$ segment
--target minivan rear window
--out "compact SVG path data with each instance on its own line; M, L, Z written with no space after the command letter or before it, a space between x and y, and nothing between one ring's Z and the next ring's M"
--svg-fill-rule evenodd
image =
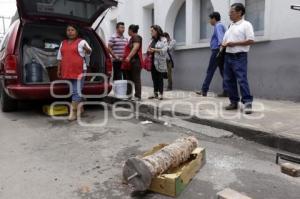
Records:
M18 0L22 3L21 8L22 12L27 16L32 16L55 17L65 19L77 20L89 23L91 23L104 11L115 3L115 1L103 0L25 0Z

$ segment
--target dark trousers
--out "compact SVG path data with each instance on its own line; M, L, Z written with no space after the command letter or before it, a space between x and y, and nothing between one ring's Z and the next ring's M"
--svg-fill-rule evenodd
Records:
M154 93L156 94L160 93L162 96L164 88L164 84L163 73L162 73L158 71L157 71L155 66L152 66L151 72L153 83L154 89Z
M135 97L137 98L141 98L141 64L139 59L132 59L131 62L131 69L126 71L125 72L124 70L127 81L128 80L132 82L128 84L127 91L127 95L131 97L132 97L133 93L132 83L133 85L134 83L135 91Z
M122 69L121 71L122 62L120 61L113 61L113 79L114 81L123 79L122 76Z
M240 99L238 91L238 85L240 86L240 90L242 97L242 103L246 104L247 103L252 103L253 99L253 96L251 96L250 90L247 77L247 71L248 57L247 53L238 53L234 54L226 53L225 58L225 63L224 80L231 103L237 103L241 100Z
M168 89L172 89L173 87L173 76L172 78L173 74L172 76L173 70L173 65L172 61L168 60L167 59L167 63L168 73L167 71L168 75Z
M216 50L212 50L212 53L210 58L209 65L207 71L206 77L202 87L202 91L206 93L209 91L209 88L215 72L217 68L217 67L219 68L222 79L224 76L224 67L225 66L221 65L218 66L217 61L217 56L219 52L219 49L214 49ZM226 90L224 84L224 80L223 82L223 87L224 91Z

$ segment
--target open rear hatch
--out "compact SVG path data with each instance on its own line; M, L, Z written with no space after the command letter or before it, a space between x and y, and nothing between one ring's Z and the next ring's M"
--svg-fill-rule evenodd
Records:
M61 23L50 24L46 23L37 23L26 23L22 30L20 54L22 58L21 61L23 77L23 83L28 84L48 84L59 79L57 76L57 64L58 66L57 55L61 41L64 39L65 25ZM101 44L93 32L87 28L80 30L81 37L87 41L93 50L91 56L84 58L87 65L87 71L91 75L84 80L89 83L98 83L103 82L103 78L97 77L97 74L101 73L105 74L105 52Z
M115 6L117 6L118 2L114 0L17 0L17 5L20 18L24 20L51 20L69 23L76 23L80 24L84 26L91 26L103 12L109 8Z

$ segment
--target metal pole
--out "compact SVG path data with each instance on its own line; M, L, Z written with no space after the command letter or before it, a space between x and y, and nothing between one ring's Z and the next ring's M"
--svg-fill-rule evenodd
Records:
M3 27L3 31L5 35L6 32L5 23L5 19L6 18L2 17Z

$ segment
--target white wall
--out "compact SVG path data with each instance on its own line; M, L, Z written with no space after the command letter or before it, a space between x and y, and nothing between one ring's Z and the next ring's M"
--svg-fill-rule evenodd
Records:
M268 0L268 9L269 14L268 18L270 31L270 39L274 40L278 40L288 38L296 38L300 37L300 11L291 10L290 7L292 5L300 5L300 1L298 0Z
M177 14L183 2L186 1L186 45L177 49L184 49L208 47L208 43L201 43L199 40L199 25L200 12L198 4L199 4L199 0L120 0L119 6L110 12L101 26L106 40L107 40L112 33L111 28L111 20L124 21L127 27L131 24L136 24L140 25L140 29L139 33L144 39L143 48L146 49L150 39L150 35L149 28L150 24L148 19L150 16L147 9L154 7L155 13L155 23L159 25L172 36L173 36L174 25ZM293 4L300 4L299 0L266 0L265 21L265 33L263 37L258 37L258 40L277 40L300 37L300 12L291 10L290 7ZM230 5L236 2L245 2L245 0L211 0L215 11L219 11L222 16L222 21L229 26L230 22L228 14Z

